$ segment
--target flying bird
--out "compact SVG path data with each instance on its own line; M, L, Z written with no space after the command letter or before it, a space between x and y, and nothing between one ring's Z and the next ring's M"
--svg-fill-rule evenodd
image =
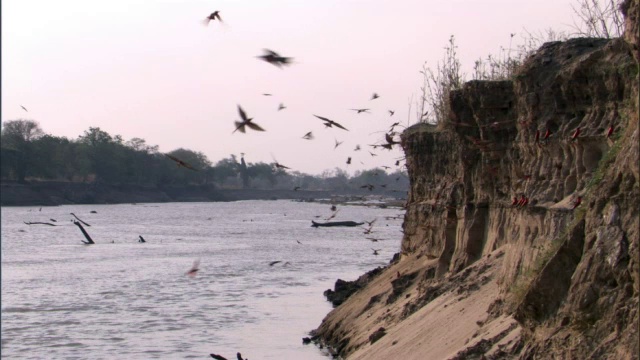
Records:
M22 105L19 106L26 112L28 112L28 110Z
M299 186L295 186L297 187L293 187L295 188L292 190L297 191L302 188Z
M336 139L335 138L335 143L334 150L344 142L345 141L340 141L340 142Z
M195 260L191 268L186 274L187 275L193 278L193 276L194 278L199 270L199 266L200 260L198 259L196 260Z
M347 161L346 162L347 165L350 165L351 163L351 157L348 157Z
M356 145L355 149L353 150L356 151L360 151L361 149L360 145Z
M278 111L280 111L287 108L286 107L283 103L280 103L278 107Z
M261 95L266 96L272 96L272 94L268 93L264 93Z
M374 100L380 97L377 93L373 93L373 94L370 100Z
M223 356L215 354L210 354L211 357L217 360L229 360Z
M273 266L274 265L283 262L281 261L273 261L269 263L269 266Z
M370 109L365 108L361 108L359 109L350 109L350 110L356 111L358 115L359 114L363 112L368 113Z
M222 22L218 9L212 13L206 18L205 17L204 24L207 25L208 25L211 20L215 21L216 19Z
M290 168L277 162L275 162L274 165L277 169L290 169Z
M314 137L312 133L313 132L309 132L305 134L302 138L308 140L312 140Z
M395 114L395 111L391 110L388 110L388 111L391 117L392 116Z
M284 57L280 55L276 52L268 49L264 49L264 54L256 57L275 66L280 68L284 65L289 65L292 59L292 58L288 57Z
M378 252L382 250L380 249L372 249L373 251L373 255L379 255L379 254Z
M325 126L327 127L331 127L335 125L335 126L344 130L348 131L348 129L347 129L340 124L334 121L327 118L316 115L313 115L323 121Z
M265 129L264 129L258 125L252 122L253 118L248 118L246 114L239 104L238 106L238 111L242 121L235 121L236 129L231 133L235 133L235 131L239 131L243 133L245 133L245 126L257 131L265 131Z
M198 170L188 163L174 156L169 154L165 154L165 155L176 163L178 167L183 167L194 171L198 171Z

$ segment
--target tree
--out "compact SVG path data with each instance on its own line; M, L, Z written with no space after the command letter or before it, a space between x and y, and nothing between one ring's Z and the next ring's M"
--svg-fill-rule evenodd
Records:
M18 119L4 122L2 128L2 134L0 135L2 147L10 150L5 152L4 160L8 160L7 164L10 168L9 173L14 173L18 181L24 182L29 170L33 168L34 159L31 142L44 135L44 133L37 122L33 120Z

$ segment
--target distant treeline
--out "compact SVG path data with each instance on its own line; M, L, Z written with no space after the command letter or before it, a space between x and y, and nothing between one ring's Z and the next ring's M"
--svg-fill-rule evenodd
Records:
M404 191L408 189L409 183L406 173L398 170L390 174L379 168L358 172L352 178L342 169L327 170L319 177L276 167L276 163L247 163L233 155L219 161L214 165L203 153L181 148L167 153L195 167L196 172L179 166L163 153L158 152L158 146L150 146L142 138L133 138L126 141L119 135L113 136L97 127L91 127L75 140L59 137L44 133L36 121L20 119L2 123L0 158L0 178L4 181L48 180L78 182L94 182L117 185L122 184L133 184L147 186L214 185L223 188L286 189L317 190L340 190L361 189L366 185L373 185L374 189L399 190Z

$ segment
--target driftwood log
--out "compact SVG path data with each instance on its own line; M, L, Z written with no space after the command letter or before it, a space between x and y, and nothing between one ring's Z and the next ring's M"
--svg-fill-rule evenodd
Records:
M318 223L312 220L312 227L341 227L339 226L346 227L353 227L361 225L365 224L363 223L365 222L360 222L360 223L352 221L340 221L332 222Z
M91 225L85 222L78 217L73 213L69 213L72 215L80 222L86 226L90 227Z
M36 225L38 224L43 225L56 226L58 225L50 223L44 222L24 222L25 224L30 225Z
M80 229L87 241L83 241L84 244L95 244L95 243L83 227L81 223L77 221L73 221L75 225L77 225Z

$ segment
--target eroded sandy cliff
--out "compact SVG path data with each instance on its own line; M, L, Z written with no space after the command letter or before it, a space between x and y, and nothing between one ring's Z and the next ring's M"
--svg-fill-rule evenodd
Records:
M472 81L451 95L451 120L437 126L418 124L406 130L402 138L411 184L400 257L327 316L316 332L323 342L350 359L472 359L476 358L573 359L638 359L639 226L638 73L637 0L624 3L628 29L623 39L577 39L546 44L527 60L512 81L490 82Z

